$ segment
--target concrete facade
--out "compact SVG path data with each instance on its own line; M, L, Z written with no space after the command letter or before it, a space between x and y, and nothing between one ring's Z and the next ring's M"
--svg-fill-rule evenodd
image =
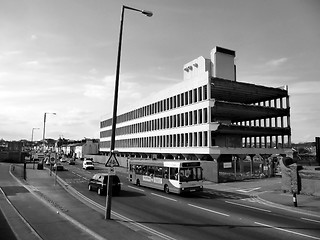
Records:
M201 56L183 66L183 82L162 91L146 100L130 112L118 114L115 149L123 155L145 158L196 159L210 161L215 160L221 162L220 155L227 155L224 161L232 162L233 158L243 159L248 155L252 157L256 155L267 156L274 154L291 155L291 137L289 96L287 87L273 88L236 81L236 67L234 63L235 51L219 47L212 49L210 60ZM100 152L108 154L110 147L112 118L100 121Z

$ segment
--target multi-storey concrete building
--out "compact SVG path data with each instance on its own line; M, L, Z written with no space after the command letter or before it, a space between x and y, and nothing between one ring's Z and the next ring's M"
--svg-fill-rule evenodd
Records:
M164 90L144 101L145 103L128 112L118 115L117 122L115 149L124 156L191 159L207 160L228 161L236 156L242 158L259 154L261 156L276 154L286 154L290 152L291 138L289 97L287 87L274 88L236 81L235 51L217 47L211 51L211 59L200 57L184 65L183 70L183 82ZM110 147L112 118L102 120L100 124L100 151L109 153Z

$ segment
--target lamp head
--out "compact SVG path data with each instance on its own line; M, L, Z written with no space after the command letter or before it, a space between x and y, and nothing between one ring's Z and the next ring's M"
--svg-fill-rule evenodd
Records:
M154 14L150 11L146 10L142 10L142 14L147 15L145 16L152 17L153 15Z

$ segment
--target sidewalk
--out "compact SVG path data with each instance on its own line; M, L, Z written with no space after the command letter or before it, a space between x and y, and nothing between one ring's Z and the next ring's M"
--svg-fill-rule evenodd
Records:
M7 190L5 193L9 200L18 211L25 221L19 223L11 222L15 225L10 224L19 239L46 239L50 240L57 239L102 239L131 239L148 239L147 233L136 232L113 218L110 220L105 220L101 211L95 211L90 207L80 201L75 200L75 198L57 183L54 182L54 177L49 175L49 171L43 170L39 170L27 169L27 181L16 179L21 182L23 186L16 186L21 188L25 188L23 195L16 194L13 198ZM25 232L28 230L20 231L26 222L30 224L29 231L33 230L34 237L25 236Z

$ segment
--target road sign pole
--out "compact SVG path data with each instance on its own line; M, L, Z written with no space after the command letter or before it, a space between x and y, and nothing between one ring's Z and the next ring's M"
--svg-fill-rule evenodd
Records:
M107 194L106 195L106 206L105 215L105 219L111 219L111 207L112 191L112 187L113 179L114 178L110 177L110 172L108 175L108 176Z

